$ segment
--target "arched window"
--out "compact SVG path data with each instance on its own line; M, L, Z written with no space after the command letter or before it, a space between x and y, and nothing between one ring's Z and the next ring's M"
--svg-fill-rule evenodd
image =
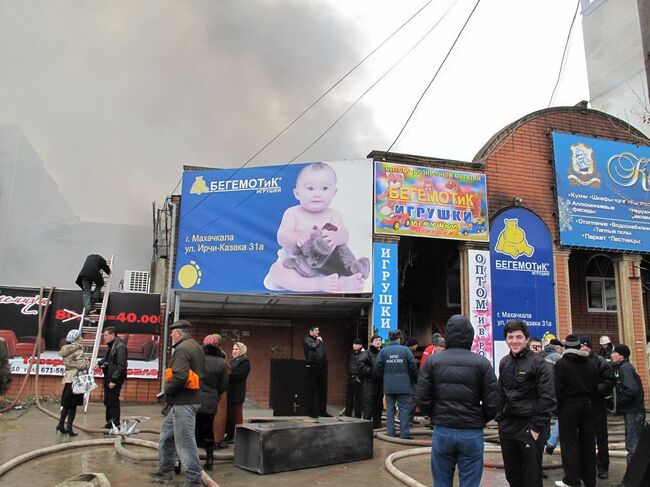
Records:
M460 275L460 257L457 249L454 249L451 253L447 262L446 269L447 307L460 307L461 296Z
M616 284L613 261L606 255L599 254L594 256L587 262L586 273L586 279L588 306L588 311L599 312L617 312L616 291Z

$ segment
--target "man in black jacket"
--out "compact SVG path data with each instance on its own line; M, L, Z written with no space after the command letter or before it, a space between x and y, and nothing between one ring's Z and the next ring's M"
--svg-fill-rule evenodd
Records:
M498 408L497 383L493 368L487 359L470 351L474 336L474 330L469 320L461 315L453 315L446 324L446 350L430 356L420 372L416 392L416 401L422 412L430 416L433 426L431 465L434 486L441 487L452 485L456 463L464 486L480 486L483 467L483 429L486 423L495 417Z
M631 351L627 345L619 344L614 349L611 358L614 363L617 376L616 392L617 390L616 403L617 412L624 415L625 429L625 444L627 452L627 460L628 466L638 445L645 422L644 392L639 374L629 360Z
M103 389L104 387L104 397L103 402L106 408L105 416L106 420L105 428L110 429L114 425L120 427L120 392L127 375L127 351L125 342L117 336L115 327L108 327L103 330L102 336L104 341L108 346L105 358L100 365L104 372Z
M549 430L550 418L556 405L551 365L538 354L530 352L527 346L530 336L528 326L522 320L517 319L508 321L504 329L504 336L510 352L500 360L498 387L500 404L496 419L499 424L499 435L507 482L512 487L542 487L541 453L545 443L545 432Z
M565 487L579 487L582 479L586 487L596 487L595 423L592 402L598 394L598 372L597 365L588 359L588 352L580 350L580 338L576 335L568 335L565 340L566 351L562 357L555 365L554 373L557 402L562 462L565 477L555 485Z
M98 300L101 290L104 285L104 281L100 271L102 270L107 274L111 273L110 268L105 260L101 255L95 254L88 255L75 282L82 290L83 304L86 315L90 313L93 304ZM95 285L95 289L91 291L93 283Z
M598 477L604 479L608 478L609 460L608 439L606 398L611 395L615 383L614 370L611 364L607 360L593 352L590 338L586 336L580 336L580 350L584 351L588 353L588 359L596 368L598 372L598 391L596 396L592 401L592 406L595 424L595 430L597 450L596 462Z
M363 346L363 342L359 337L353 340L352 351L348 364L348 380L346 396L345 416L361 418L362 410L363 388L363 377L359 370L361 366L360 361L364 354Z
M372 335L370 342L369 349L363 353L359 360L360 364L360 372L363 379L363 406L362 415L363 419L371 419L373 422L373 429L381 428L381 423L383 407L383 383L382 378L375 376L373 372L376 362L377 357L382 347L382 338L378 335Z
M318 325L312 324L309 328L308 335L303 338L303 349L306 363L307 381L307 411L309 416L313 418L321 416L326 417L330 417L326 410L327 404L327 357L325 349Z

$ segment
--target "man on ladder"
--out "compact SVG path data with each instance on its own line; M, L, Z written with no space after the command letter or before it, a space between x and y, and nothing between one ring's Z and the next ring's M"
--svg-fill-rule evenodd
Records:
M110 276L111 270L105 259L100 255L96 254L92 254L87 256L83 266L75 282L82 290L84 311L86 315L90 314L92 305L99 300L101 290L104 285L104 280L100 271L102 270ZM95 285L95 289L91 291L93 282Z

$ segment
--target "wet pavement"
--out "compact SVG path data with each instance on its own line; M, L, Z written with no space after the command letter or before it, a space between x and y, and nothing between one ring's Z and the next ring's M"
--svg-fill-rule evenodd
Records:
M113 446L86 447L40 457L29 461L9 471L0 478L0 485L52 486L82 472L103 472L114 487L126 486L157 485L148 481L147 473L156 469L155 461L138 463L117 454ZM215 464L210 476L221 486L256 486L263 482L266 487L302 487L306 485L340 487L344 485L363 485L400 486L404 485L389 474L384 467L384 460L390 453L411 448L374 439L374 459L351 463L272 474L263 476L234 467L231 462ZM26 452L62 443L105 438L103 434L78 432L79 436L72 438L55 432L56 420L33 406L23 410L13 410L0 416L0 463L4 463ZM394 464L402 471L425 485L431 485L429 454L399 459ZM159 405L126 405L122 407L122 416L148 416L152 419L142 424L143 429L158 430L162 419ZM97 429L103 425L104 405L92 403L89 407L88 413L78 412L75 424ZM625 462L624 458L611 458L610 479L597 482L599 487L617 485L624 475ZM485 468L482 483L486 487L507 486L503 470L496 468ZM554 485L555 480L562 479L562 468L548 471L548 478L544 482L545 487ZM245 409L245 417L271 417L271 410ZM156 451L152 449L126 445L129 450L150 454ZM134 437L157 442L157 434L143 433ZM501 461L500 454L486 453L486 460L497 462ZM545 455L547 461L560 463L560 455L557 451L552 457ZM46 404L47 409L53 412L59 411L56 403ZM182 485L182 475L175 480L176 485Z

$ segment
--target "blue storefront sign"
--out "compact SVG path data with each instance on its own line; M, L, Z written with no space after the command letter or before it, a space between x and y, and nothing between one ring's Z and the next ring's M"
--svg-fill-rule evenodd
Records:
M372 320L373 324L373 333L381 336L384 343L388 338L389 332L398 330L398 244L375 242L373 246L374 262L374 287Z
M372 219L372 166L370 160L309 163L222 170L189 171L184 173L178 237L175 289L189 291L235 293L370 293L372 289Z
M646 252L650 251L650 147L554 132L553 141L557 190L560 239L561 245L588 247L592 248Z
M551 235L544 222L531 211L523 208L512 208L501 212L492 221L490 231L490 264L492 288L492 302L495 348L495 367L508 351L503 334L506 323L512 319L520 319L526 322L530 329L531 337L551 339L557 335L555 304L553 250Z

